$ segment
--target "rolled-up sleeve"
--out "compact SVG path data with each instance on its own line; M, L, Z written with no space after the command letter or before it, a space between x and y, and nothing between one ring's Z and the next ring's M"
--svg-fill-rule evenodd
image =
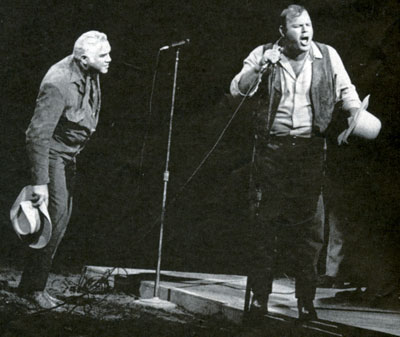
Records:
M38 97L36 103L35 111L29 126L26 132L26 143L28 155L30 161L31 167L32 185L38 185L47 184L49 181L48 171L49 165L49 149L52 136L60 118L64 110L65 103L62 95L59 89L54 84L46 83L41 85Z
M350 78L337 51L333 47L328 46L329 54L335 79L335 85L337 101L342 103L343 110L348 111L353 108L356 108L360 107L361 103L360 99L355 87L352 83Z
M263 56L263 49L264 51L263 44L253 50L243 62L243 66L240 72L235 76L231 82L230 88L230 92L233 97L244 96L246 95L246 93L242 93L239 88L239 82L243 74L249 71L253 71L253 69L259 65L261 60ZM259 84L261 80L261 75L258 81L254 88L249 92L248 96L252 96L258 89Z

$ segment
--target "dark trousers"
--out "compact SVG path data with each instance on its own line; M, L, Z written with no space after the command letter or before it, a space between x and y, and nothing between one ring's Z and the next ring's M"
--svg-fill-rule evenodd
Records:
M370 274L371 262L370 254L371 250L371 228L376 226L371 215L371 205L376 206L375 199L370 198L373 191L371 182L376 180L366 174L366 155L354 146L338 146L335 139L328 144L326 179L324 194L325 203L328 215L329 235L326 264L326 275L337 277L356 283L365 281L366 276Z
M319 205L323 172L323 150L324 142L323 138L315 137L310 139L287 137L273 137L268 144L258 144L257 154L254 167L254 174L256 185L263 192L253 226L253 234L254 250L250 264L249 277L249 283L256 297L265 297L271 293L274 273L274 264L278 254L291 253L293 264L288 267L292 270L296 280L296 297L308 300L313 300L315 296L318 258L323 242L323 223Z
M49 203L48 208L50 217L52 221L52 236L46 247L38 250L30 249L27 253L24 270L22 276L19 286L19 291L23 293L27 293L44 290L46 286L53 259L57 249L63 237L70 219L72 208L72 196L73 184L75 173L75 161L66 159L56 154L50 154L49 161L49 177L50 181L48 185L49 191Z

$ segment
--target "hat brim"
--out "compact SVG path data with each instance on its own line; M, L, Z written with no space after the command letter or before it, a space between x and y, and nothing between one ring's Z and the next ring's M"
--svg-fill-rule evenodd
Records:
M361 112L361 110L358 110L352 119L352 120L349 127L345 130L343 137L343 142L346 143L349 136L351 135L355 128L357 124L357 121Z
M343 133L342 142L347 143L347 140L354 130L358 122L359 117L362 111L367 109L368 108L370 95L367 95L362 102L360 107L359 107L357 111L354 115L351 121L349 126Z
M34 249L39 249L43 248L47 245L51 238L52 234L52 225L46 204L42 203L39 208L40 226L39 231L33 234L29 235L31 240L28 246Z
M29 185L24 187L18 196L12 207L10 211L10 219L14 230L20 239L34 249L40 249L45 247L48 243L51 238L52 232L52 225L50 217L45 203L42 203L39 207L34 209L38 214L37 218L38 218L40 223L37 230L31 234L24 235L20 228L21 227L20 222L26 221L26 218L20 210L22 201L23 202L32 200L32 187L33 186Z

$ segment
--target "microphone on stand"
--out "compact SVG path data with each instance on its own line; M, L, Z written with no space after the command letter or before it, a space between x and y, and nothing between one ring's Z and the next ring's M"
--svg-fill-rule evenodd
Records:
M169 45L164 46L160 48L160 51L166 50L168 49L177 47L182 46L186 44L188 44L190 43L190 39L188 37L187 39L177 42L175 42Z

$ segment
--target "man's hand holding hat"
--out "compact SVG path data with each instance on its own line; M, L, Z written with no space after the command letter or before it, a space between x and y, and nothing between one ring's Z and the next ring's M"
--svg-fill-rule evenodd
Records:
M44 248L50 240L52 233L52 225L49 213L47 208L48 202L48 190L47 185L38 185L34 186L28 185L23 188L17 198L10 210L10 218L12 226L18 237L23 241L29 244L30 248L39 249Z
M375 139L378 135L381 128L381 124L380 120L370 113L367 110L369 102L369 95L365 97L360 107L351 111L350 112L351 116L348 120L350 126L339 135L337 140L339 145L346 144L348 143L348 136L353 135L365 139L371 140Z
M33 185L32 187L32 191L33 197L32 204L34 207L38 207L43 203L45 203L47 207L48 205L49 199L49 195L48 188L47 184L45 185Z

